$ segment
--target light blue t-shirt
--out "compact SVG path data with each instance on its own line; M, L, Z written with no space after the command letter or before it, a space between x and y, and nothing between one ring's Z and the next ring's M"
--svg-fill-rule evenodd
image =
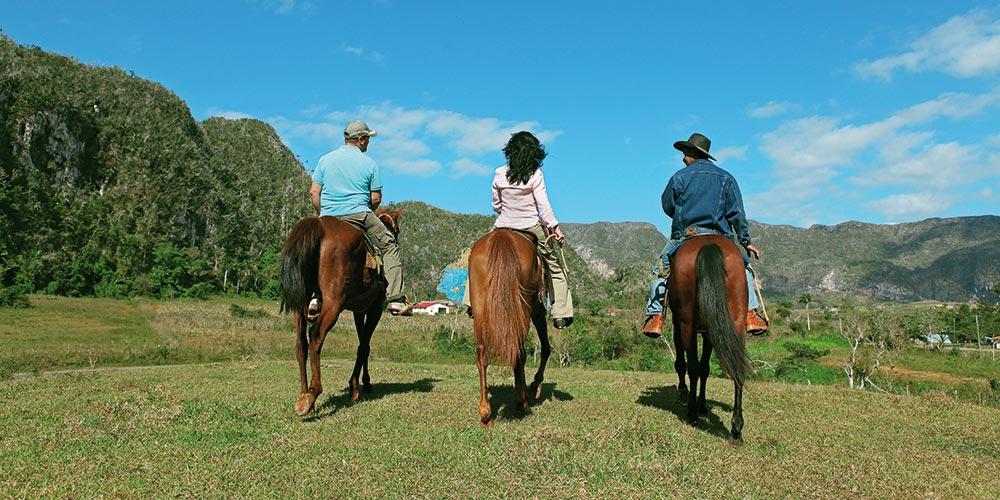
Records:
M321 186L320 207L320 216L335 216L352 214L370 210L370 192L382 190L380 169L377 163L356 147L344 145L322 156L312 174L312 181Z

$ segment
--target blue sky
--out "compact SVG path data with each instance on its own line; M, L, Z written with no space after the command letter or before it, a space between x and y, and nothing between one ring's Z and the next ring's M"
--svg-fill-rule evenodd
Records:
M669 224L658 203L666 179L683 165L671 144L697 130L713 139L712 151L740 182L750 219L802 226L846 221L899 222L935 217L1000 213L1000 4L962 1L730 2L452 2L259 0L196 2L65 2L0 0L0 28L8 37L93 64L118 66L163 84L187 102L196 118L250 116L270 122L307 167L342 140L343 126L355 116L380 131L369 152L384 168L386 200L422 200L453 211L489 213L491 171L504 162L500 149L511 132L526 128L537 133L550 151L544 169L556 214L562 221L649 221L665 229Z

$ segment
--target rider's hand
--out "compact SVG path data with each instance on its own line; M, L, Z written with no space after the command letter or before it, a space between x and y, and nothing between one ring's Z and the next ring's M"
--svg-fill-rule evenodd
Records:
M553 234L557 242L561 245L565 243L566 239L565 235L564 235L559 226L556 226L553 230Z
M761 253L759 249L754 244L750 244L745 247L747 248L746 249L748 254L753 256L755 259L760 260L761 256Z

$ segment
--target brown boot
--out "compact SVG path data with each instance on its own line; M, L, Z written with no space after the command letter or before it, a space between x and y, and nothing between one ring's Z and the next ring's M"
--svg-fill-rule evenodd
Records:
M767 332L769 327L767 322L757 314L756 310L750 310L748 311L746 324L747 332L753 335L761 335Z
M648 337L654 339L658 338L662 335L663 327L663 314L655 314L647 317L642 329L642 333Z

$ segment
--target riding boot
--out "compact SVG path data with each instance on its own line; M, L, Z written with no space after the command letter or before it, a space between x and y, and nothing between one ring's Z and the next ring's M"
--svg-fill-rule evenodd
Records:
M642 329L642 333L648 337L654 339L658 338L662 336L663 328L663 314L655 314L647 317Z
M769 326L766 320L765 320L757 314L756 310L752 309L748 310L746 326L747 328L747 332L753 335L762 335L768 331Z

